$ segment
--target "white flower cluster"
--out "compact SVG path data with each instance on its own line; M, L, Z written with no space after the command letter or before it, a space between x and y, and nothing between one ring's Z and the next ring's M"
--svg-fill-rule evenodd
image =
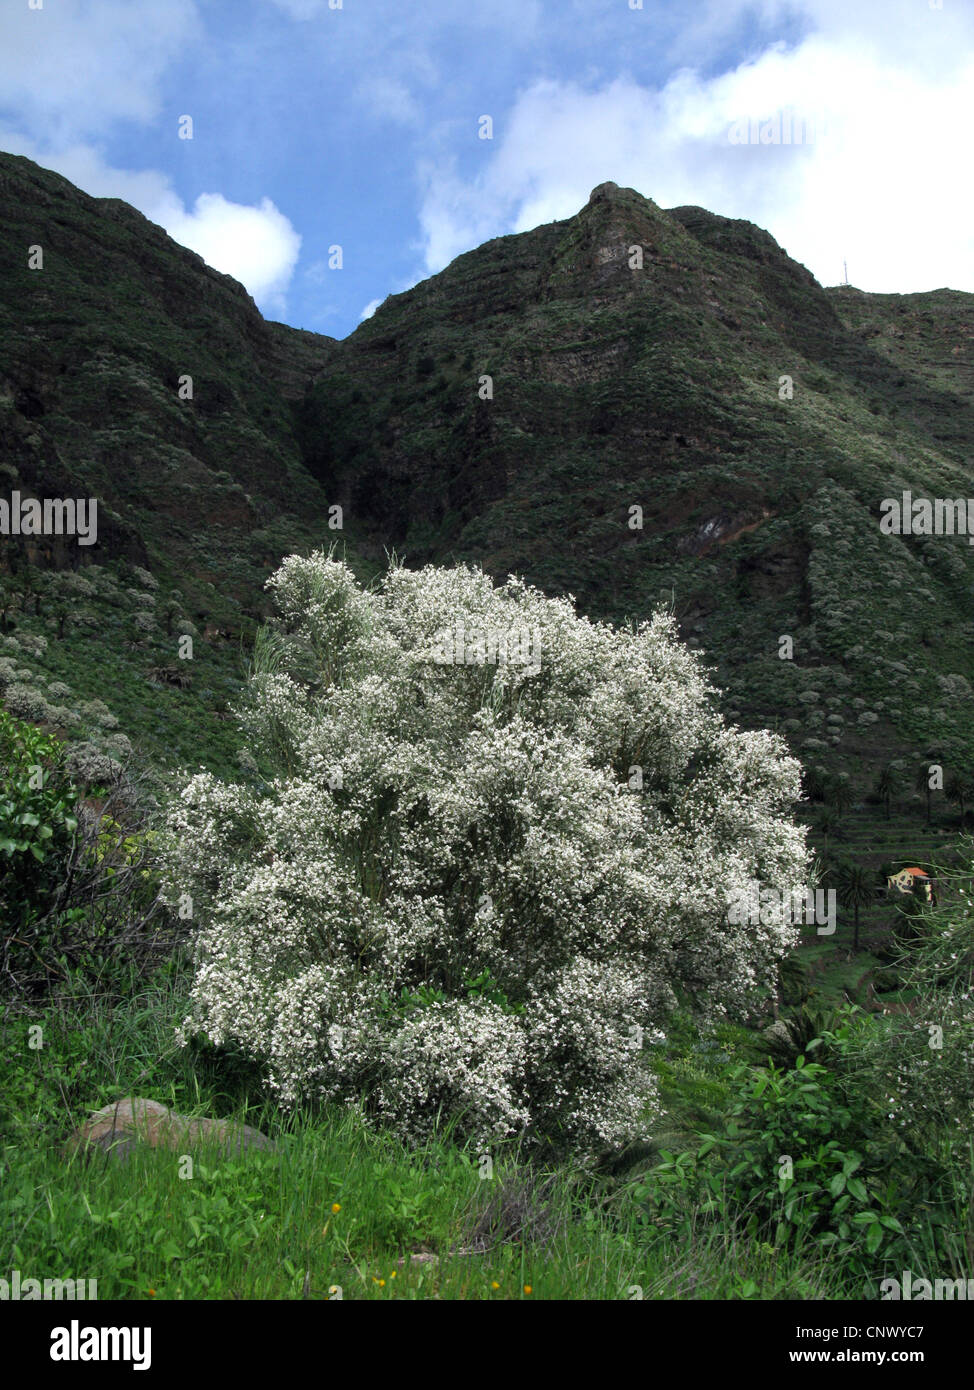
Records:
M710 1012L742 1004L797 939L793 923L728 923L726 897L755 880L785 894L806 883L805 834L788 818L801 771L779 738L725 728L695 657L680 645L672 619L662 612L635 630L618 631L577 616L571 600L551 600L513 577L500 588L475 569L390 569L379 588L364 592L344 565L319 555L289 558L270 582L281 616L258 649L240 721L258 771L239 787L200 773L189 781L170 813L166 895L193 899L197 957L192 1013L182 1031L237 1044L266 1063L270 1083L285 1104L306 1096L359 1102L406 1137L422 1137L442 1114L478 1141L509 1134L559 1140L582 1153L640 1136L654 1112L653 1082L633 1038L655 1033L679 992ZM428 659L438 634L460 626L469 631L538 631L539 671L511 663L445 665Z

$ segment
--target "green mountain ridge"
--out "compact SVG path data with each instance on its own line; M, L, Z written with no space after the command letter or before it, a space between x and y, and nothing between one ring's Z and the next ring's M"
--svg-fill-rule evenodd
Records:
M312 539L328 506L303 466L293 436L289 398L306 377L310 335L265 322L241 284L209 267L123 201L89 198L62 178L16 156L0 156L5 255L0 273L0 333L3 345L0 451L8 480L41 496L87 494L99 498L100 543L88 559L122 558L178 575L218 609L227 598L252 605L255 587L289 544ZM28 246L42 248L43 270L28 270ZM315 362L326 356L330 339L313 339ZM192 377L192 399L179 399L180 378ZM39 544L38 560L54 561Z
M0 264L0 493L18 487L41 496L92 494L100 499L98 547L33 546L37 566L137 565L178 591L188 618L243 634L266 609L262 581L286 552L346 538L351 563L368 575L393 548L409 563L475 561L499 579L514 571L551 593L573 592L583 612L617 621L646 618L665 593L687 640L706 654L731 717L745 726L778 725L804 759L847 770L857 784L887 761L936 755L954 767L974 767L972 720L974 553L965 536L883 536L879 526L881 500L901 495L957 498L974 492L974 294L874 295L846 286L824 289L762 229L690 206L665 211L634 190L603 183L575 217L487 242L412 289L392 296L341 342L263 320L245 291L118 200L93 199L22 157L0 155L4 255ZM44 248L44 270L27 269L31 245ZM330 506L343 507L343 530L329 529ZM182 375L193 376L193 400L177 396ZM11 542L2 547L5 569L19 563Z

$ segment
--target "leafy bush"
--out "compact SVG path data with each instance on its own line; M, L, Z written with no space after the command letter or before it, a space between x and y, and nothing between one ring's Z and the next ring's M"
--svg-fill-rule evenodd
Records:
M47 650L48 643L46 638L42 635L21 633L19 640L21 649L33 657L42 657Z
M0 766L3 770L0 785L0 926L3 932L4 971L10 967L10 960L29 948L23 939L51 896L79 826L75 810L80 791L65 772L63 750L58 741L0 709Z
M4 695L4 700L9 712L25 720L40 721L47 719L50 707L40 691L27 683L17 682L7 686Z
M818 1042L846 1104L856 1112L897 1178L900 1192L898 1213L914 1247L923 1247L931 1267L969 1268L974 1242L974 1206L971 1199L973 1160L971 1136L974 1099L971 1068L974 1055L974 844L968 839L959 846L959 863L936 869L938 904L908 898L901 910L909 930L897 933L900 952L895 964L900 983L911 1002L900 1011L878 1016L851 1011Z
M113 729L118 727L118 719L100 699L84 702L81 706L81 713L92 723L106 729Z
M143 964L171 948L175 934L164 927L156 874L152 862L152 837L143 814L133 807L132 787L118 787L112 792L77 775L71 749L65 749L57 739L0 709L0 900L0 970L8 998L38 993L75 966L98 973L106 960L119 967L127 960ZM119 811L112 798L124 806L124 825Z
M825 1067L799 1057L791 1070L740 1064L729 1073L732 1092L727 1123L720 1133L704 1134L697 1149L664 1156L640 1194L668 1214L683 1212L744 1215L751 1235L798 1248L808 1236L844 1257L863 1251L870 1256L904 1230L891 1208L889 1184L879 1163L867 1163L859 1121L843 1102Z
M47 712L47 723L66 729L79 727L81 723L80 717L72 710L65 706L49 706Z
M511 1133L570 1144L581 1152L644 1134L655 1102L655 1082L640 1057L641 1030L653 1036L682 990L706 1013L742 1004L765 983L798 933L787 921L730 924L725 902L755 879L785 894L805 882L805 834L786 817L799 788L799 767L774 735L727 729L693 655L679 644L671 616L664 612L632 631L577 618L571 600L549 600L514 578L499 590L479 571L392 568L374 592L361 591L347 567L318 555L289 558L269 583L282 615L257 642L252 680L238 716L261 776L233 786L201 773L187 782L170 814L165 889L170 902L191 900L198 932L193 1008L182 1033L235 1044L266 1065L270 1087L287 1104L303 1097L359 1101L405 1136L422 1137L446 1114L479 1141ZM507 661L488 658L501 639L508 638Z
M116 783L122 771L121 764L103 752L91 742L83 741L71 745L66 754L66 765L72 774L82 785L109 784Z
M916 904L910 920L914 928L898 962L897 980L913 993L912 1006L897 1013L868 1013L852 1005L834 1012L807 1001L788 1022L788 1031L818 1060L809 1064L802 1055L788 1067L742 1065L720 1073L719 1104L700 1105L700 1086L694 1070L665 1063L658 1066L684 1151L671 1153L635 1187L648 1233L688 1236L698 1229L701 1212L719 1224L744 1222L748 1235L796 1252L810 1241L855 1273L868 1297L874 1297L883 1274L907 1267L951 1270L959 1278L968 1269L974 1242L970 1062L974 1052L974 1021L970 1006L974 960L974 914L971 909L973 855L969 845L961 867L938 872L939 907ZM773 1049L787 1057L790 1044Z
M159 588L159 583L155 576L148 571L138 566L133 566L133 573L138 582L146 588L154 591Z

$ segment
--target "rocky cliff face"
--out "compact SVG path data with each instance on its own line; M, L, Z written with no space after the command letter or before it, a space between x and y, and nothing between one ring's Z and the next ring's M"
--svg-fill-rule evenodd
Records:
M104 551L186 577L207 613L229 600L256 611L263 577L285 551L329 540L327 505L341 503L355 561L367 569L394 546L409 562L475 560L499 578L514 570L551 592L572 592L592 616L641 619L666 595L690 643L704 648L743 723L780 723L805 757L872 762L937 746L955 760L974 756L966 681L974 669L974 551L964 537L882 536L879 504L905 490L934 498L974 495L974 295L874 296L846 287L826 291L760 228L688 206L666 211L634 190L602 184L575 217L489 242L382 307L342 343L263 321L245 292L120 202L93 199L26 160L0 155L4 258L0 267L0 467L9 486L102 498ZM29 246L43 247L44 270L27 270ZM192 375L193 401L179 399L180 379Z
M326 357L331 342L265 322L241 284L213 270L122 201L89 198L62 178L22 158L0 154L0 195L5 252L0 269L0 463L4 490L17 487L40 496L98 496L100 543L87 558L74 547L33 542L34 559L53 564L122 557L179 575L187 585L210 591L252 602L256 585L285 544L303 530L309 540L324 516L325 500L301 464L288 402Z

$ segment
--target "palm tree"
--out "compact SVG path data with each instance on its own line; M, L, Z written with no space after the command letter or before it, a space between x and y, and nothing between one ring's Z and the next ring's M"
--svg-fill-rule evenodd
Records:
M945 786L945 794L948 800L959 805L961 820L963 821L965 813L966 802L974 793L974 783L969 773L953 771L949 774Z
M168 636L172 636L174 623L180 616L182 611L179 603L171 597L166 603L164 610L164 616L166 624L166 632Z
M37 574L34 583L34 592L35 614L40 616L42 611L42 601L50 594L51 588L51 577L49 573L42 571Z
M854 793L848 781L843 778L836 778L829 786L827 793L827 801L839 817L843 816L850 809L854 802Z
M65 628L71 617L71 609L67 602L63 599L59 599L55 603L53 615L57 623L58 639L63 640L65 636Z
M36 598L35 570L29 560L25 560L21 579L24 598L23 599L24 612L28 613L30 598Z
M875 791L884 804L886 819L890 821L891 811L891 803L899 789L899 779L896 771L891 765L887 765L880 772L875 783Z
M825 808L818 813L813 823L813 828L824 837L826 856L829 852L829 837L839 829L839 817L835 810L830 808Z
M875 892L873 875L862 865L847 863L841 865L836 875L836 890L838 900L842 906L854 910L854 939L853 952L859 952L860 909L874 902Z
M931 825L931 801L932 789L930 785L930 770L934 763L921 763L917 770L915 785L916 790L924 792L926 799L926 827Z

